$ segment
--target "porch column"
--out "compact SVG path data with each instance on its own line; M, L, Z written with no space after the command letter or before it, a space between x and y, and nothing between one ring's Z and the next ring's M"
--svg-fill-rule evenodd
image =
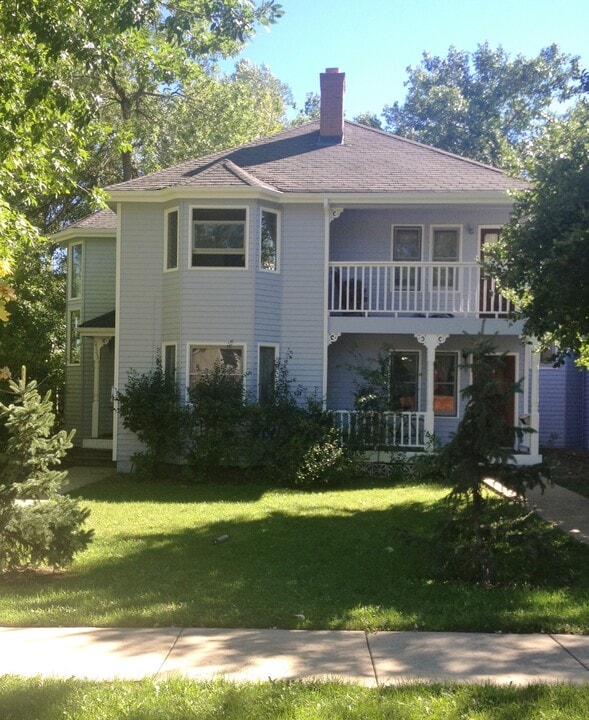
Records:
M531 357L531 392L530 425L536 431L530 435L529 451L531 456L539 458L539 436L540 424L539 401L539 378L540 356L540 349L536 340L534 340Z
M94 344L93 348L94 362L93 393L92 410L91 436L93 439L98 438L99 432L99 401L100 379L100 366L101 350L109 341L111 337L93 337Z
M434 374L435 352L437 347L446 341L449 335L435 334L415 334L415 338L426 347L427 353L426 386L426 407L424 425L427 444L427 436L433 436L434 430Z

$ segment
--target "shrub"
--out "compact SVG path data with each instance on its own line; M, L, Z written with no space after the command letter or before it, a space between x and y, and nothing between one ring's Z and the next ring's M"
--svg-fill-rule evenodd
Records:
M159 355L156 359L155 369L146 373L140 374L133 370L129 372L124 392L117 395L119 413L123 419L123 426L134 432L147 449L143 452L136 454L133 458L135 470L156 476L161 474L163 464L183 451L186 420L186 413L179 401L179 392L177 383L172 374L164 371Z

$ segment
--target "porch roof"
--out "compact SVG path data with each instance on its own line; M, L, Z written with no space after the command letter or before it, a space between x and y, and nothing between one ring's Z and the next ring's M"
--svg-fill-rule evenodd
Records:
M79 330L105 330L110 329L114 332L116 325L116 311L113 310L79 324ZM87 332L86 334L91 334Z

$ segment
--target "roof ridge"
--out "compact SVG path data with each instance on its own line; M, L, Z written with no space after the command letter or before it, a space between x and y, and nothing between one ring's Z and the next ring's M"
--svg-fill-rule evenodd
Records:
M222 165L239 179L247 183L247 184L265 188L276 191L278 189L262 181L255 176L239 166L230 159L226 158L216 163Z

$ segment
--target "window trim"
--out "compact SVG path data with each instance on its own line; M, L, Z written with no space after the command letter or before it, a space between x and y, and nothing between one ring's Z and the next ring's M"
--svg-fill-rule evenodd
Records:
M80 325L82 322L82 311L81 307L76 307L72 308L68 308L67 321L67 346L66 350L67 354L67 365L73 367L80 367L82 360L82 339L79 330ZM78 313L77 340L79 349L77 361L72 361L72 317L74 313Z
M81 300L83 295L83 275L84 253L84 245L83 241L78 241L80 242L70 243L68 250L68 300ZM73 279L74 275L73 270L73 256L74 248L80 248L81 252L80 272L79 283L80 290L78 295L72 295Z
M259 342L258 345L258 352L257 375L257 400L259 404L261 401L260 392L261 386L260 377L261 361L260 357L262 348L273 348L275 352L275 357L274 361L275 363L279 360L280 356L280 347L278 343L266 342ZM275 385L276 383L276 373L275 375Z
M262 206L260 208L259 239L258 252L259 250L258 265L258 269L262 272L276 274L280 273L280 259L281 237L281 211L273 208ZM264 213L273 213L276 217L276 235L275 258L275 269L265 268L262 265L262 218Z
M172 272L179 269L180 247L181 221L180 207L173 207L165 210L164 213L164 237L163 260L163 272ZM176 242L176 264L173 266L168 266L169 248L169 217L174 211L177 215Z
M433 409L435 417L450 418L457 418L459 414L460 382L460 372L459 355L458 351L436 351L435 356L435 360L439 355L450 356L454 356L455 360L455 372L454 393L453 397L454 401L454 412L451 413L435 409L435 399L436 395L435 390L435 377L434 380L434 405Z
M222 349L240 349L242 353L242 371L241 376L243 380L244 390L245 392L245 381L247 373L247 344L241 341L221 342L206 342L192 341L187 343L186 348L186 385L187 389L191 389L191 349L194 347L217 348Z
M249 224L250 208L246 205L224 205L209 204L203 205L199 204L189 206L189 229L188 256L188 270L211 272L209 271L241 271L248 270L249 264L248 259L249 251ZM245 212L244 227L244 246L243 250L244 262L244 266L217 266L211 265L205 266L193 265L193 218L194 210L226 210L228 211L241 210Z

